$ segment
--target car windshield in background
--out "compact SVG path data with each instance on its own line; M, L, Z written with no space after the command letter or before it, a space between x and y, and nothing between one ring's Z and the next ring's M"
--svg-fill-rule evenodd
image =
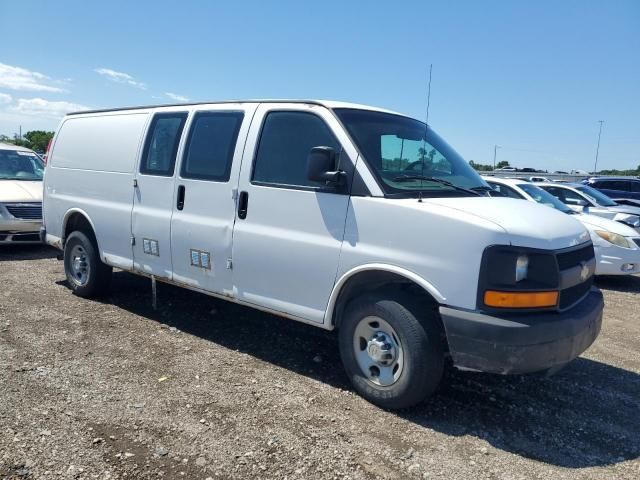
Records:
M11 150L0 150L0 180L42 180L44 172L44 165L42 161L35 153Z
M335 109L336 113L355 142L370 168L374 173L386 194L396 196L416 196L420 193L425 196L465 196L474 194L470 190L481 192L488 189L487 185L469 164L430 128L425 128L425 123L399 115L360 109Z
M548 192L532 184L526 183L516 185L524 191L538 203L552 207L565 213L572 214L575 212L554 196Z
M584 185L574 187L579 191L592 198L594 202L602 206L608 207L617 206L616 202L606 195L591 187Z

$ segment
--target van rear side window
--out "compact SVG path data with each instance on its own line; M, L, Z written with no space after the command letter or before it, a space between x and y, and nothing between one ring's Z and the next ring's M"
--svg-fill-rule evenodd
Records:
M140 173L145 174L163 176L172 176L174 172L175 162L178 146L187 116L186 112L175 113L156 114L153 119L148 132L141 163Z
M180 174L182 178L209 180L224 182L229 181L232 162L239 130L244 116L242 112L197 112L192 122L184 155Z

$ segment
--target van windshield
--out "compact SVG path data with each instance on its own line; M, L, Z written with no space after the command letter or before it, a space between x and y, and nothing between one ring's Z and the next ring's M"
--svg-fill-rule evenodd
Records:
M490 189L473 168L456 152L430 128L425 128L425 123L399 115L367 110L339 108L334 110L355 142L361 153L386 194L392 196L414 196L421 195L434 197L443 196L466 196L474 193L459 188L481 192Z
M42 180L44 172L44 165L41 159L35 153L22 151L10 150L0 150L0 180L26 180L37 181Z

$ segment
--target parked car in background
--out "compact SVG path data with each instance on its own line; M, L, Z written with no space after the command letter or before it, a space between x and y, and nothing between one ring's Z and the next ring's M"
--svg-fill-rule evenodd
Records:
M532 176L528 178L528 181L536 183L541 182L550 182L550 181L547 177L539 176Z
M502 168L498 168L494 171L499 172L517 172L517 168L513 167L500 167Z
M587 185L576 183L567 183L563 184L551 183L538 184L542 189L546 190L575 211L598 216L621 222L635 229L640 229L640 207L619 204L601 192Z
M26 148L0 142L0 244L17 243L38 243L40 227L42 222L42 182L44 170L44 164L36 153Z
M625 275L640 273L640 234L632 228L618 222L605 218L587 214L577 213L548 192L536 185L515 179L494 178L484 177L485 181L502 196L533 201L546 205L573 216L585 226L589 233L594 245L596 260L595 275Z
M79 296L94 297L106 290L115 267L319 327L338 331L338 346L347 375L360 395L385 408L405 408L420 402L438 388L446 362L463 369L508 374L557 369L591 346L600 329L603 305L602 293L593 287L594 247L583 225L568 216L536 204L487 197L488 186L471 166L425 123L400 114L371 107L338 102L290 100L209 103L82 112L65 116L52 142L46 167L43 236L48 244L64 250L64 267L70 288Z
M636 178L612 177L591 177L582 183L600 191L618 203L625 202L635 205L640 206L640 179Z

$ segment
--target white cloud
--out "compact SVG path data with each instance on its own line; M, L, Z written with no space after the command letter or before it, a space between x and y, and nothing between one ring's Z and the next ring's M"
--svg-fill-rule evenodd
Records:
M22 115L39 117L51 119L59 119L69 112L89 109L89 107L82 105L64 101L51 101L40 98L33 98L29 99L19 98L16 104L7 109L11 112Z
M0 93L0 105L10 103L12 100L12 96L8 94L2 93Z
M63 89L47 84L52 79L40 73L22 68L0 63L0 87L7 88L12 90L37 91L57 93L63 91Z
M105 77L114 82L119 83L126 84L138 88L145 90L146 86L145 84L136 80L130 75L126 73L116 71L111 69L105 68L98 68L93 71Z
M165 92L165 95L171 99L180 102L188 102L190 99L187 97L177 94L170 92Z

